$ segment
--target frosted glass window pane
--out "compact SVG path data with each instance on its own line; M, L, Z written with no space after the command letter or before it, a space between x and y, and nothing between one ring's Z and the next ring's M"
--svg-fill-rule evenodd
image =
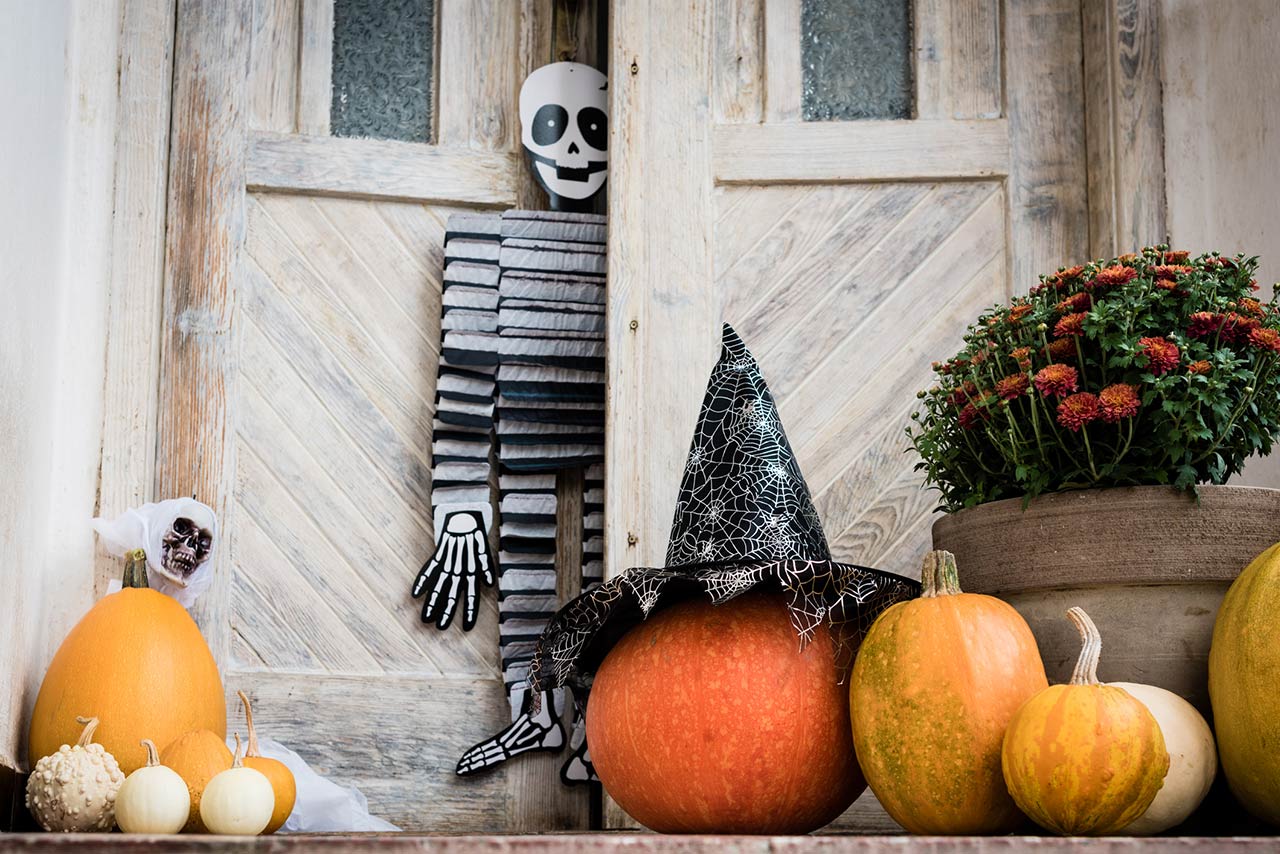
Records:
M809 121L885 118L910 118L913 112L911 0L802 0L802 9L803 119Z
M334 0L334 20L331 123L332 135L429 142L431 134L432 106L431 102L434 37L434 0Z

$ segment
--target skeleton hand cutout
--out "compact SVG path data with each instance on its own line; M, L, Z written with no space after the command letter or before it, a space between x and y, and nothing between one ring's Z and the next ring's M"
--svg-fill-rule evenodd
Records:
M560 715L563 704L563 690L547 691L541 696L537 712L532 711L534 694L526 694L521 713L509 726L496 735L477 744L466 751L457 764L456 773L463 776L489 768L520 754L531 751L559 751L565 744L565 731Z
M492 511L488 504L472 505L436 506L434 523L436 548L431 558L423 565L412 586L412 594L415 598L427 594L422 613L423 623L435 621L439 629L446 629L452 622L460 597L464 599L463 628L467 632L475 625L478 607L477 578L486 586L493 586L494 578L489 554L488 524Z

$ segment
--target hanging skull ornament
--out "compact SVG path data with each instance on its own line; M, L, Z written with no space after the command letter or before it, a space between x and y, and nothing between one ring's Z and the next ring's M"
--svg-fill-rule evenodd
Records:
M201 527L191 519L185 516L177 516L162 538L162 555L160 563L160 571L166 578L182 587L187 587L187 580L208 557L212 549L213 533L211 529Z
M591 199L604 185L607 173L608 119L607 77L595 68L578 63L562 62L542 66L530 74L521 89L519 102L523 144L530 157L537 180L548 191L553 211L588 211Z

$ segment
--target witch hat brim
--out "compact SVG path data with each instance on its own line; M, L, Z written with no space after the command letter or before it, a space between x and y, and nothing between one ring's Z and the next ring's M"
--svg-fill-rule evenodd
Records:
M622 634L669 600L703 595L718 605L761 586L786 591L793 626L803 646L824 623L837 629L836 640L858 638L885 607L919 594L919 583L891 573L832 560L817 512L759 367L736 332L725 323L721 356L712 372L681 483L665 567L637 567L575 598L556 614L539 639L528 675L533 692L569 684L581 687Z

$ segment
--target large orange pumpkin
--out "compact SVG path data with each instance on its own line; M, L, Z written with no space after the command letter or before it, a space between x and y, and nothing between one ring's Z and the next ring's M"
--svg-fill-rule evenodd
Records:
M63 744L74 744L78 735L75 717L84 714L101 720L95 737L127 774L147 764L143 738L165 745L189 730L208 729L225 739L226 715L222 683L213 657L197 625L178 602L162 593L146 588L145 556L139 549L127 562L123 589L98 601L65 638L51 662L38 693L31 719L28 749L31 763L56 751Z
M1031 629L1011 606L995 597L960 592L954 556L947 552L931 552L924 562L922 598L892 605L876 621L861 644L850 681L852 728L858 760L873 792L892 818L911 832L925 834L989 834L1010 832L1026 821L1007 791L1001 769L1001 745L1010 719L1025 701L1048 686L1046 676Z
M1102 639L1090 618L1078 607L1067 612L1080 633L1084 644L1070 684L1051 686L1032 697L1017 711L1006 732L1002 753L1003 772L1010 792L1019 807L1041 826L1064 835L1104 835L1118 832L1143 815L1160 790L1171 763L1160 726L1145 704L1122 688L1099 683L1096 672Z
M831 637L821 630L803 653L780 594L753 592L718 606L701 599L674 604L631 629L607 655L596 674L588 706L587 737L594 766L607 792L637 821L660 832L781 834L806 833L821 827L842 813L865 788L854 755L849 726L847 689L839 683Z

